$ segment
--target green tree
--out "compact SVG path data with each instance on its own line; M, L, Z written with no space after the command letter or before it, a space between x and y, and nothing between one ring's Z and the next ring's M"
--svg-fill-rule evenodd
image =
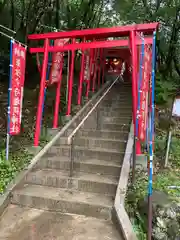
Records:
M159 33L157 42L159 63L159 69L165 79L174 76L174 78L180 77L180 60L179 56L180 42L180 0L158 0L154 1L140 0L126 1L128 0L122 0L120 1L114 1L113 4L114 9L117 11L117 15L122 22L123 23L139 23L152 22L156 21L160 23Z

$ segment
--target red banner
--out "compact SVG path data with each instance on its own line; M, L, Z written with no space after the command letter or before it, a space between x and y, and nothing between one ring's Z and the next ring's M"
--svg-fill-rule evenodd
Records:
M21 119L22 109L23 93L25 74L26 53L26 48L19 44L13 42L12 69L11 89L10 96L10 123L9 134L12 135L16 135L20 133L21 127Z
M145 141L146 136L146 132L148 117L148 99L149 87L151 79L151 63L152 59L151 50L148 45L145 45L144 56L143 75L142 80L142 84L140 90L140 102L139 121L139 138L141 141Z
M53 53L52 60L52 66L51 68L49 80L50 84L53 84L59 82L61 74L62 74L63 64L64 63L63 60L64 53L62 52L55 52L57 53ZM65 44L70 40L68 39L58 39L54 41L54 46L63 46Z
M86 50L85 53L85 57L84 72L84 80L86 81L90 80L90 50Z

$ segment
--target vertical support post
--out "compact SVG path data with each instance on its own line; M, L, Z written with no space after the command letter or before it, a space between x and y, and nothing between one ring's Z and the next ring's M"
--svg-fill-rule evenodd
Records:
M10 134L9 136L10 128L10 110L11 112L10 106L11 100L12 82L12 78L13 62L13 44L14 42L11 38L10 45L10 66L9 64L10 68L9 81L8 96L8 111L7 126L7 133L6 148L6 160L9 160L9 150Z
M37 115L36 119L36 123L34 139L34 146L36 146L37 147L39 143L39 138L41 130L41 126L42 112L44 100L44 93L46 82L46 72L48 61L48 54L49 40L47 39L45 39L44 46L44 57L43 61L42 72L40 86L39 100L38 105Z
M135 42L135 31L131 31L130 34L131 51L132 53L132 87L133 105L133 117L134 133L134 137L133 154L133 167L135 166L136 158L136 119L137 101L137 64L137 54ZM136 170L134 169L133 168L132 184L134 181L135 175L134 171Z
M154 145L154 118L155 114L154 111L155 89L155 74L156 56L156 30L153 34L152 56L152 87L151 106L151 130L149 135L150 140L149 145L149 154L150 158L149 165L149 175L148 194L148 240L151 240L152 238L152 193L153 189L152 185L153 179L153 163Z
M98 54L98 89L100 87L101 81L101 63L102 59L101 61L102 55L102 49L99 49Z
M89 93L89 92L91 84L91 76L92 68L93 54L93 49L90 49L90 54L89 58L90 56L89 62L90 60L89 65L89 78L87 84L86 96L88 99Z
M84 79L84 75L85 61L85 54L84 50L82 50L81 63L80 77L79 81L78 94L78 105L81 105L82 92L82 88ZM85 38L84 37L83 42L85 42Z
M68 104L67 109L66 116L70 116L71 114L71 105L72 101L73 85L74 69L74 64L75 52L76 51L72 50L71 58L70 71L69 79L68 90ZM75 39L72 39L72 43L75 43Z
M166 153L165 158L165 162L164 167L166 168L168 165L169 154L171 141L172 139L172 132L173 131L169 130L167 144Z
M134 136L133 141L133 151L132 158L133 156L132 169L132 183L134 186L135 180L136 166L136 137L134 134L133 138Z
M97 49L95 49L94 52L93 65L94 63L93 76L93 82L92 91L94 92L95 91L96 83L96 77L97 65L96 67L97 60L96 62L97 54Z
M61 67L60 65L60 67L59 80L57 84L56 93L55 109L54 116L53 127L55 130L58 126L59 112L60 101L61 93L61 88L62 76L63 64L64 62L62 57Z
M72 177L73 176L74 162L74 135L71 140L70 149L70 175L68 176Z
M137 84L137 54L136 37L136 33L134 30L130 32L130 39L132 55L132 87L133 105L133 118L134 130L134 134L136 134L136 121L137 103L137 89L138 91ZM136 154L140 154L141 153L141 149L140 142L136 140L135 143L136 150Z
M96 130L100 130L100 114L97 106L96 112L97 110L96 115Z
M70 53L68 50L68 57L67 70L67 79L66 92L66 106L68 102L68 93L69 85L68 87L69 83L68 80L69 82L69 73L70 59Z
M105 70L105 60L104 51L102 48L102 64L101 62L102 66L102 84L104 84Z

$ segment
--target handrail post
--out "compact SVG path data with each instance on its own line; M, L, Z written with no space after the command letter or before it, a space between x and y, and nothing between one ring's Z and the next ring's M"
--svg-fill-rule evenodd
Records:
M100 130L100 121L99 123L100 118L99 120L100 116L98 115L100 115L98 110L98 106L96 112L96 130Z
M72 136L70 144L70 172L69 177L72 177L73 176L74 162L74 136Z
M132 164L132 185L134 185L135 181L136 166L136 137L134 133L133 138L133 150L132 161L133 159Z

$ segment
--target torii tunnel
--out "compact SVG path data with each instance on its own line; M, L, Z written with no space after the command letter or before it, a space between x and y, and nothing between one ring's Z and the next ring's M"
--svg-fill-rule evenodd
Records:
M124 81L132 81L132 104L133 122L135 127L137 114L138 96L138 80L140 56L140 46L142 43L141 35L143 38L144 44L150 46L153 44L153 33L158 27L158 23L154 22L155 23L138 24L123 26L108 28L103 28L78 30L63 32L55 32L29 35L28 38L31 41L44 41L44 47L30 47L30 53L44 53L41 75L41 79L39 99L39 104L37 113L36 126L34 145L37 146L39 141L40 129L42 113L44 91L46 87L48 58L49 53L66 52L70 52L70 61L68 86L68 99L66 116L71 116L72 94L74 72L75 50L82 50L81 61L81 67L79 84L78 89L78 100L77 104L81 106L82 87L84 82L86 82L86 97L88 97L90 90L94 92L98 88L104 83L104 77L106 73L106 59L109 57L115 57L122 60L120 62L125 64ZM60 98L61 79L62 71L58 73L60 76L57 85L57 91L55 107L54 123L53 127L57 129ZM141 148L140 143L137 139L136 144L136 153L141 155ZM84 77L85 67L88 63L89 70L89 74ZM64 40L64 44L55 43L56 40ZM121 63L121 67L117 70L116 74L118 74L122 67ZM87 51L90 57L87 60ZM115 74L114 70L113 72L109 72L109 74ZM54 45L51 45L52 40L54 40Z

